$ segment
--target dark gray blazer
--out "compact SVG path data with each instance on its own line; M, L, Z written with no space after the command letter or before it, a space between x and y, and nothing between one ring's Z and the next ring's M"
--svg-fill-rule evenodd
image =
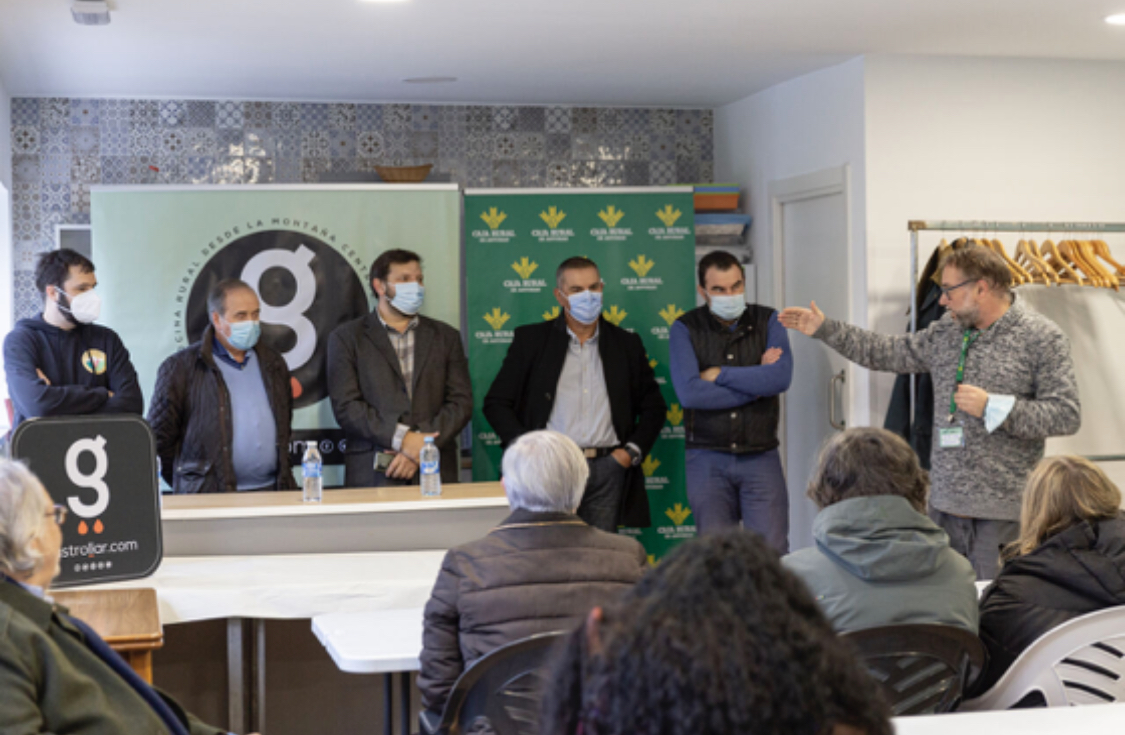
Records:
M340 326L329 336L327 358L328 385L333 412L347 439L345 455L345 485L349 487L369 487L375 485L374 457L376 452L391 449L397 423L402 423L424 433L440 432L435 441L441 451L441 474L443 483L458 482L460 462L456 450L458 434L471 418L472 398L468 364L458 331L444 323L422 316L416 328L412 402L408 396L396 353L377 314L373 313Z

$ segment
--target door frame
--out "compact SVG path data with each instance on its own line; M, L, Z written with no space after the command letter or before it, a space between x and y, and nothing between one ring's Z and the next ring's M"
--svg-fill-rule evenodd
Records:
M843 320L854 323L853 285L855 281L856 256L852 234L853 219L851 210L850 165L845 164L815 172L770 182L768 187L771 242L773 258L773 291L779 310L787 306L805 306L788 303L785 286L786 262L783 208L785 205L822 197L840 194L844 197L845 221L845 237L848 267L844 285L847 314L842 316ZM855 418L857 366L847 360L845 389L842 398L842 408L847 427L859 425ZM782 440L781 455L783 466L787 466L787 448L784 440L787 428L785 398L783 394L779 435Z

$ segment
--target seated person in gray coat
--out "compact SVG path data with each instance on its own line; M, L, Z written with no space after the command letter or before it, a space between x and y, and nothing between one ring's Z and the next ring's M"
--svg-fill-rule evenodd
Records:
M640 579L646 567L646 553L635 539L604 532L586 524L576 514L587 483L588 465L578 445L561 433L544 430L525 433L507 449L502 459L503 485L513 512L485 537L448 551L425 610L421 670L417 680L424 708L438 717L453 686L461 673L490 651L533 634L572 629L593 607L610 602Z
M842 632L895 624L938 624L960 627L975 634L979 626L975 574L969 561L951 548L948 535L925 514L929 479L910 446L901 438L881 428L859 428L836 434L824 445L809 483L808 496L821 508L813 524L815 546L784 556L783 564L803 579L836 630Z

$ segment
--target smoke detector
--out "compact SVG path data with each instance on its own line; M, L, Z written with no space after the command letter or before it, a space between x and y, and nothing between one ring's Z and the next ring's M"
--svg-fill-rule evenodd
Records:
M71 9L73 19L80 25L96 26L110 24L109 3L102 0L72 0Z

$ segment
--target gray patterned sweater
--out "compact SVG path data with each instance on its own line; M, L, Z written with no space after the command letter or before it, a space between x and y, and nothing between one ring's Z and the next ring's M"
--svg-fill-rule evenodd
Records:
M991 394L1016 396L1015 405L1003 423L990 434L981 419L958 410L951 425L948 412L963 340L963 329L947 315L919 333L896 336L881 335L828 318L814 336L850 360L873 370L901 373L931 373L934 385L934 442L932 457L930 506L947 513L983 519L1018 520L1024 484L1030 472L1043 455L1046 437L1075 434L1080 426L1080 402L1068 340L1058 326L1016 299L1006 313L974 341L967 354L963 383L981 388ZM938 429L961 425L964 430L964 447L941 448Z

